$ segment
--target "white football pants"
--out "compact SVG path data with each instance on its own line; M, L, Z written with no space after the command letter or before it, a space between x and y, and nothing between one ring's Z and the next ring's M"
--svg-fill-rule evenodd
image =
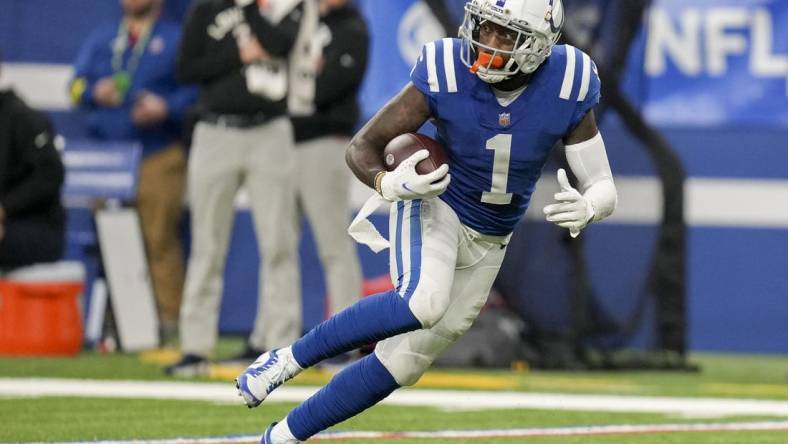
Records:
M397 382L403 386L414 384L440 354L470 328L485 303L503 260L509 236L493 236L483 235L461 224L454 210L437 197L430 199L399 202L391 204L390 219L390 269L392 282L400 295L408 301L410 309L425 328L386 339L377 345L375 353Z

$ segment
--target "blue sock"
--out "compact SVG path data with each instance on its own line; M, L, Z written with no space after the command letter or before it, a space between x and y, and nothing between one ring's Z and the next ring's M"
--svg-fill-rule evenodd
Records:
M300 441L304 441L317 433L354 416L381 401L399 387L390 373L383 365L374 352L349 366L333 377L330 383L288 414L287 421L291 432Z
M365 298L318 325L292 345L293 356L302 368L307 368L325 359L354 349L362 345L375 342L393 336L422 328L421 324L411 311L406 300L392 290Z

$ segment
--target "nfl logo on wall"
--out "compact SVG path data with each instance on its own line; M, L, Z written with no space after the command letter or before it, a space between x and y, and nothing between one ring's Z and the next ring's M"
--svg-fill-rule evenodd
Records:
M499 114L499 125L503 127L508 127L511 123L511 114L507 112L504 112Z

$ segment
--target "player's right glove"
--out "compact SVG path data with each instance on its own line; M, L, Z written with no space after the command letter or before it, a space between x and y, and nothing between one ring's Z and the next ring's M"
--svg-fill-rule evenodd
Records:
M427 174L418 174L415 169L416 164L429 157L429 151L421 150L416 152L404 160L392 171L384 173L380 182L380 194L388 201L410 200L434 197L444 192L450 183L451 177L448 173L449 166L445 163L435 170Z

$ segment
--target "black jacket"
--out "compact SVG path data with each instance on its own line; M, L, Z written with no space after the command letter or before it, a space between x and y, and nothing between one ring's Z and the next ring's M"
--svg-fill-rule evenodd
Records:
M201 88L200 106L203 112L226 114L254 114L261 113L273 116L286 114L286 100L273 101L248 92L237 45L232 30L240 24L246 23L266 51L275 56L286 56L297 38L301 6L275 26L261 16L255 2L243 8L235 6L234 0L201 0L194 5L185 24L177 66L177 77L183 83L198 83Z
M4 209L7 219L22 218L46 221L55 226L62 227L64 223L64 212L60 199L60 188L64 179L64 168L59 154L54 145L54 132L48 118L43 114L30 108L11 91L0 91L0 204Z
M316 111L312 116L292 118L296 141L300 142L327 135L352 135L360 114L357 98L363 79L367 64L369 40L366 24L360 13L350 5L330 12L327 16L321 18L320 32L325 32L325 26L330 33L330 42L323 49L323 65L316 78L315 103Z

